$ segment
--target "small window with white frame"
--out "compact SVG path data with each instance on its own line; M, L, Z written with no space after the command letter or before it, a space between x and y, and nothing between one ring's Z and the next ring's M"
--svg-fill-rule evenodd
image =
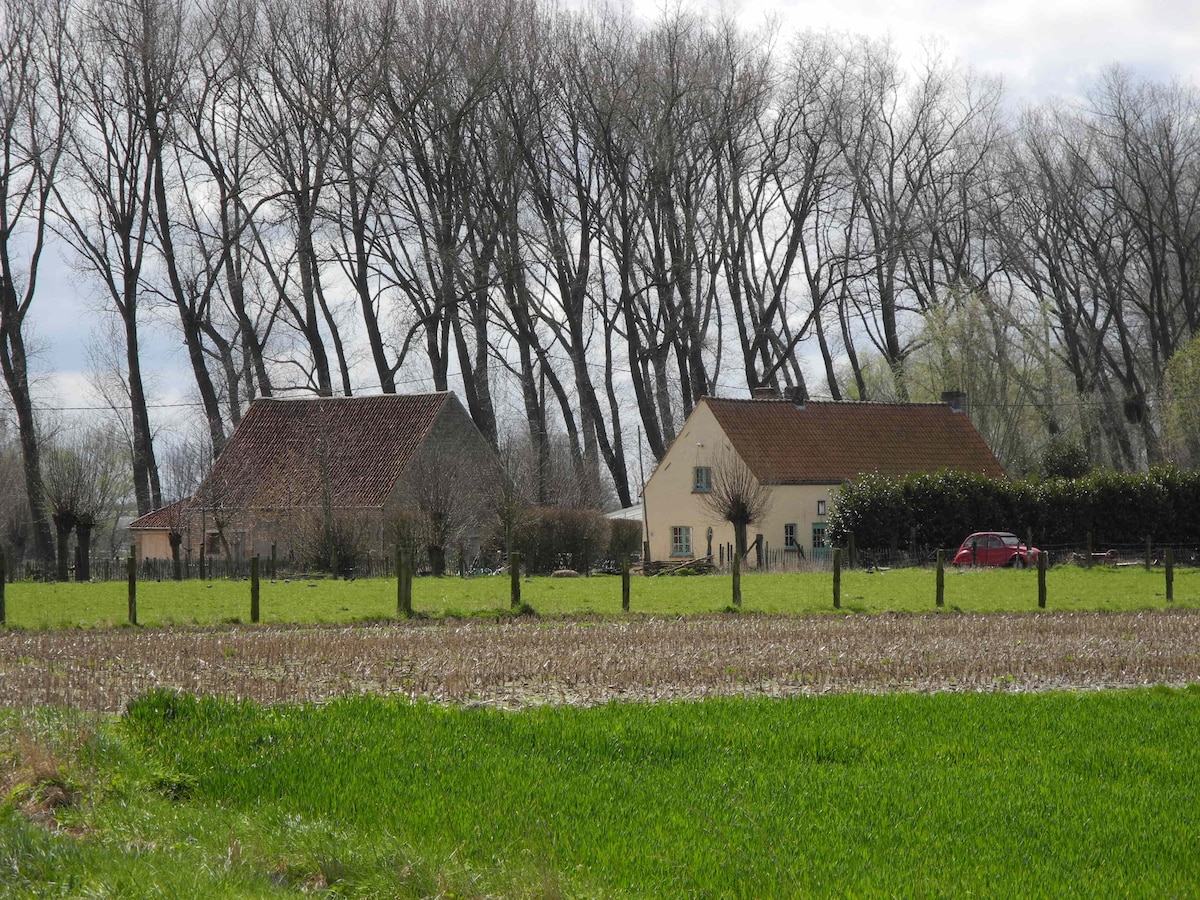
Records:
M693 486L692 491L695 493L710 493L712 488L711 467L703 466L696 466L693 470Z
M674 557L690 557L693 555L692 548L692 530L691 526L672 526L671 531L671 555Z
M817 516L825 516L827 513L827 501L823 499L819 499L817 502Z
M798 546L797 539L797 525L793 523L784 524L784 550L796 550Z

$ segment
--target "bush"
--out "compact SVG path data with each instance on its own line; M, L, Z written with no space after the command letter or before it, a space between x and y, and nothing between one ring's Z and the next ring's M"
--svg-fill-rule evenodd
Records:
M593 510L545 507L535 509L514 541L515 548L520 554L528 572L543 574L565 567L579 569L603 557L610 547L611 522L602 514Z
M314 571L323 571L342 576L353 574L364 562L369 544L369 525L359 517L350 515L335 515L328 521L317 512L300 519L293 548L298 562L305 568Z
M613 560L618 560L623 556L634 557L642 553L642 526L640 521L618 520L610 520L610 536L608 548L608 557Z

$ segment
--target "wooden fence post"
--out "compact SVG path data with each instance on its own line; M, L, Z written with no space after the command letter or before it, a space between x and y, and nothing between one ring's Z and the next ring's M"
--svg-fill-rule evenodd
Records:
M274 581L277 576L277 546L274 541L271 545L271 548L269 578Z
M407 618L412 616L412 549L397 547L396 554L397 590L397 615Z
M135 547L131 545L129 558L127 564L128 610L128 623L135 626L138 624L137 615L136 587L137 583L137 565Z
M204 544L202 543L199 549L198 563L199 567L199 579L202 581L206 580L206 550Z
M259 575L260 559L257 554L250 559L250 579L251 609L250 613L251 623L256 624L260 621L260 588Z
M1152 540L1150 536L1146 536L1146 547L1144 565L1147 572L1151 571L1152 565Z
M515 609L520 606L521 602L520 567L520 552L510 552L509 557L510 579L510 606Z
M1087 544L1085 562L1085 567L1090 569L1092 566L1094 547L1093 536L1091 532L1087 532Z
M742 604L741 581L741 566L742 556L735 551L731 554L732 584L732 601L734 606L740 608Z
M841 578L842 560L840 547L834 547L832 552L833 568L833 605L835 609L841 609Z
M6 600L5 596L6 584L6 559L2 548L0 548L0 627L6 627Z
M1165 549L1165 578L1166 600L1168 603L1173 602L1174 560L1174 555L1173 548L1169 547Z
M622 585L622 610L627 613L630 608L630 591L631 587L630 574L630 564L628 554L622 554L621 559Z
M1038 576L1038 605L1040 609L1046 608L1047 596L1046 578L1047 566L1047 553L1044 551L1038 554L1037 566Z
M945 552L942 548L937 551L936 564L936 605L939 609L944 606L944 595L945 579L944 562Z

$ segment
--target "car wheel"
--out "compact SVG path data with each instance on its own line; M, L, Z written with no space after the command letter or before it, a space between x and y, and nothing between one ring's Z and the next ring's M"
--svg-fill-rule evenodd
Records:
M1010 563L1011 567L1018 569L1024 569L1027 567L1027 563L1025 559L1019 555L1014 555Z

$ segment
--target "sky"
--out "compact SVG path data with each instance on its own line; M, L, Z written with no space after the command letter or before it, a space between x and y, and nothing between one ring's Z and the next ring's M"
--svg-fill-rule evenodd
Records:
M1037 103L1053 97L1073 98L1104 69L1116 62L1144 76L1163 81L1175 78L1200 84L1200 20L1192 3L1171 0L851 0L743 0L739 3L698 0L684 6L732 12L750 29L775 16L780 22L780 37L806 28L892 38L905 59L919 59L923 43L935 41L947 59L1003 80L1010 104ZM98 320L105 314L95 291L61 254L52 252L44 262L40 293L31 316L40 352L35 361L40 406L48 410L88 407L97 403L88 386L87 345ZM190 375L180 339L166 322L148 327L144 336L145 364L157 402L164 411L191 397ZM665 4L659 0L633 0L633 9L651 20Z

